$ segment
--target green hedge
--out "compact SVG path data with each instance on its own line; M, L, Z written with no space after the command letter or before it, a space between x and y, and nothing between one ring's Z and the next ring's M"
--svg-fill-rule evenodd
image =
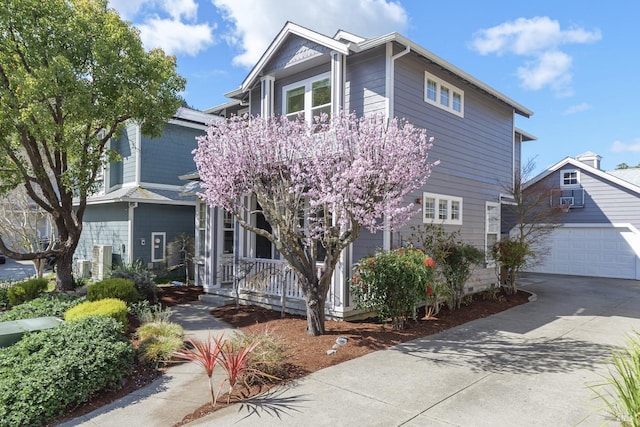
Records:
M85 300L74 295L60 294L44 294L36 298L14 307L10 310L0 315L0 321L4 321L26 319L38 317L51 316L62 318L67 310Z
M34 299L47 290L48 280L43 278L33 278L16 284L10 287L7 292L8 299L10 305L15 306Z
M62 413L67 409L88 400L90 396L104 389L118 388L133 366L134 350L131 345L120 332L120 325L110 317L88 317L44 331L28 334L19 342L5 349L0 349L0 427L10 426L43 425Z
M95 301L86 301L78 305L73 307L64 313L64 319L69 322L90 316L106 316L114 319L121 323L123 331L126 331L128 324L127 316L128 310L126 303L121 300L113 298L108 298Z
M121 278L108 278L89 286L87 292L87 299L90 301L95 301L103 299L114 298L120 299L128 304L134 303L140 299L140 295L136 289L133 281Z

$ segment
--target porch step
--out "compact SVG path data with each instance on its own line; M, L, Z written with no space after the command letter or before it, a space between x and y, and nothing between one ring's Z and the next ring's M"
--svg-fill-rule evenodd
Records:
M217 307L225 305L235 303L235 298L221 295L209 294L203 294L199 296L199 300L208 304L209 305Z

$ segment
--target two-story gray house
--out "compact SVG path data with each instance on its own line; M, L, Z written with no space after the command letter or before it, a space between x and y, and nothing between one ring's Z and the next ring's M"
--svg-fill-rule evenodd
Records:
M131 122L127 124L119 136L111 140L107 148L120 154L121 160L106 165L96 193L88 199L83 221L83 231L74 259L95 261L97 247L105 246L112 255L113 263L132 263L139 260L153 268L163 267L167 256L167 245L180 233L194 234L195 197L186 197L180 193L184 183L178 176L195 168L192 152L197 146L196 137L203 134L207 124L216 118L204 113L181 107L166 125L161 137L151 138L142 135L139 124Z
M537 191L541 188L549 191L549 205L567 211L557 219L560 225L545 239L539 263L529 267L528 271L546 273L630 279L640 280L640 169L627 169L604 171L600 169L600 156L592 152L586 152L574 158L566 157L526 183L526 191Z
M227 94L231 101L206 112L224 116L245 113L262 116L303 114L309 119L320 112L337 113L342 109L362 115L380 113L390 118L404 118L425 130L436 139L429 160L440 160L424 188L407 198L418 210L411 223L397 232L361 233L358 239L343 255L342 261L336 271L327 304L328 315L347 318L355 312L349 293L349 280L354 262L379 250L401 246L411 233L410 227L430 223L441 224L449 231L460 231L463 239L483 250L500 238L500 214L505 184L513 183L514 175L520 168L521 143L531 138L527 133L516 129L515 115L527 118L533 114L530 110L401 35L393 33L367 39L342 31L330 37L292 23L287 23L237 89ZM292 273L280 267L284 262L269 242L237 227L233 218L216 208L209 208L200 202L197 212L197 240L200 253L197 281L209 293L224 294L230 292L234 266L250 278L240 283L241 297L281 306L284 282L285 302L289 308L304 307ZM488 259L486 264L478 268L468 284L468 291L477 291L497 281L494 267ZM260 217L253 217L254 224L268 227Z

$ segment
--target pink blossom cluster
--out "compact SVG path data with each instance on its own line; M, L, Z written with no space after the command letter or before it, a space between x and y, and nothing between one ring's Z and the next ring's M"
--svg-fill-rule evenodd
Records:
M337 227L346 233L355 223L374 232L383 228L387 219L389 227L396 228L406 223L415 210L414 205L405 202L405 196L423 186L436 162L429 162L428 153L433 141L426 137L426 131L403 120L394 119L390 120L379 114L359 118L354 114L343 113L330 119L325 115L309 125L302 120L289 120L285 117L235 117L212 124L205 135L198 138L198 147L194 153L203 191L199 196L212 206L219 206L237 215L245 208L240 201L242 196L261 193L277 206L279 202L302 201L308 208L306 212L312 229L319 233L327 226Z

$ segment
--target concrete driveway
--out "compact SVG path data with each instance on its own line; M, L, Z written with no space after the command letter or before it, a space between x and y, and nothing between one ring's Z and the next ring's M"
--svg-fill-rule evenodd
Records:
M314 373L294 384L278 388L266 394L221 410L189 425L339 426L599 426L610 421L601 409L601 404L587 386L601 381L601 374L606 373L611 347L624 344L625 336L640 328L640 281L545 275L530 275L523 279L521 287L537 294L537 301L431 336L381 351Z
M13 259L7 258L5 264L0 264L0 282L5 281L17 281L26 279L35 275L35 267L31 261L18 261Z

